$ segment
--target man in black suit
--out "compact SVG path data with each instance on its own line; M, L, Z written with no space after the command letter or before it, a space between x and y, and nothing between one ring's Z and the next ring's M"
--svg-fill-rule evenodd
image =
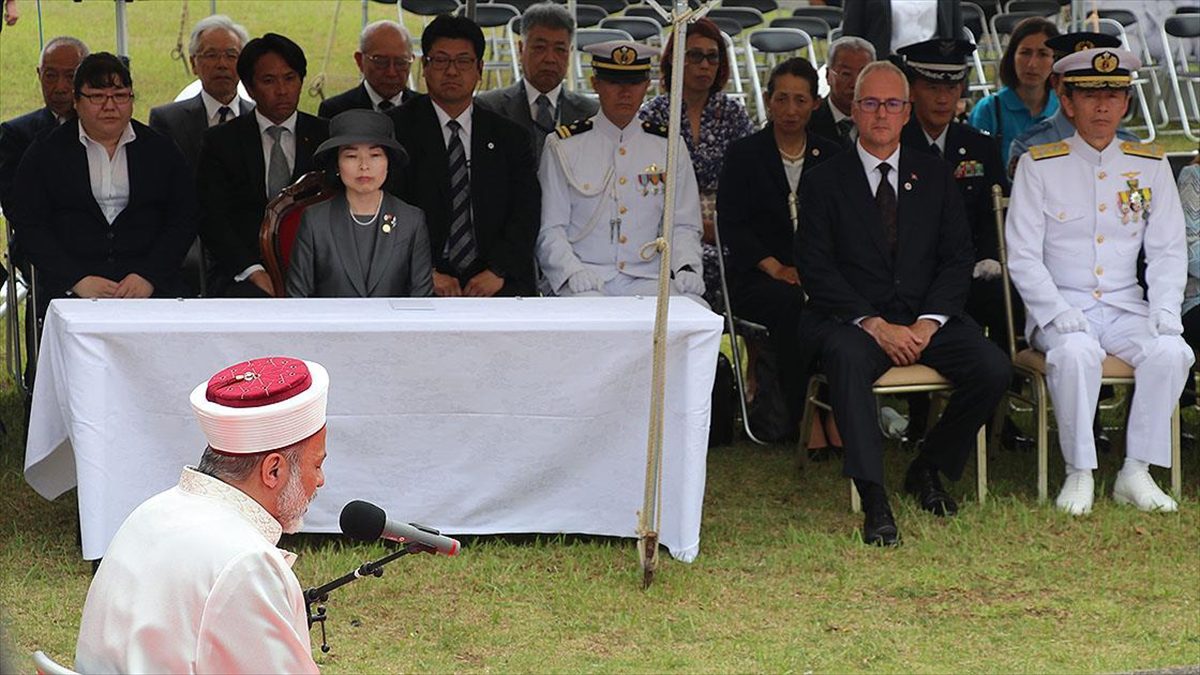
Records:
M196 232L197 207L192 178L183 158L171 141L132 119L133 104L132 79L124 64L113 54L102 52L85 57L76 71L74 83L78 121L61 125L34 142L20 164L11 200L14 220L18 223L29 258L38 270L40 291L38 315L42 317L50 300L63 297L120 298L172 297L180 291L179 265Z
M75 117L74 74L79 64L89 53L87 46L76 38L63 36L54 38L46 43L41 53L37 73L45 106L0 124L0 208L8 211L8 199L16 174L16 170L26 150L39 134Z
M271 283L261 261L258 238L267 203L288 185L313 168L312 155L319 144L328 138L328 121L297 111L307 64L304 53L296 43L281 35L268 33L247 43L237 61L238 77L256 103L255 112L206 130L198 166L197 184L202 206L201 237L216 261L209 279L209 295L237 297L261 297L273 295Z
M830 92L811 117L808 126L808 131L831 140L836 140L845 148L852 147L858 135L851 116L855 84L862 69L876 58L872 44L859 37L846 36L835 40L829 48L826 78Z
M966 215L949 166L926 154L900 149L900 135L908 119L909 93L905 75L890 62L875 62L864 69L858 82L853 112L860 135L855 148L834 157L812 173L802 188L800 212L805 215L795 243L799 276L805 283L810 304L801 318L800 339L804 355L819 355L828 380L833 411L845 443L845 470L861 493L865 515L863 540L874 545L897 545L900 539L883 485L883 446L871 386L889 367L922 364L936 369L956 386L946 410L908 470L904 485L924 509L940 516L954 514L958 507L942 486L939 474L959 479L979 427L991 416L1011 377L1010 361L964 312L974 258Z
M906 45L936 37L941 38L958 39L962 37L963 18L961 0L927 0L894 3L890 0L856 0L846 3L842 25L843 35L864 37L874 45L877 58L885 59L897 49Z
M381 20L366 25L360 35L359 49L353 55L363 78L362 82L356 87L321 102L317 112L320 117L328 119L349 109L365 109L386 112L401 105L417 94L408 87L409 72L414 58L410 35L402 25L394 21Z
M422 34L423 69L429 95L415 98L391 114L398 138L410 155L410 162L393 191L406 201L425 210L433 262L434 293L439 296L534 295L534 246L539 227L541 196L529 136L519 125L486 108L473 105L473 92L483 70L484 37L479 27L467 18L444 15L433 20Z
M575 26L573 16L561 5L549 2L531 5L522 15L519 48L523 78L511 86L482 93L476 99L481 106L489 108L522 126L531 135L535 159L539 164L546 137L559 125L587 119L596 114L599 108L598 101L565 89L562 85L567 71Z
M192 30L189 46L189 55L192 71L201 81L201 92L192 98L152 108L149 115L149 127L174 140L194 171L199 155L204 132L209 128L253 111L253 103L238 97L237 59L249 37L245 29L224 15L211 15L198 22Z

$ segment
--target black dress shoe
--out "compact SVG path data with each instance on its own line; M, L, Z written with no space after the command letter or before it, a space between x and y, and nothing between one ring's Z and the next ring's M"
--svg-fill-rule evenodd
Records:
M881 485L857 480L855 482L859 489L864 515L864 521L862 536L864 543L869 545L893 547L900 545L900 536L885 492Z
M907 492L914 496L921 508L938 516L956 515L957 511L957 504L949 495L942 486L937 468L929 464L916 460L910 467L906 475L904 487Z

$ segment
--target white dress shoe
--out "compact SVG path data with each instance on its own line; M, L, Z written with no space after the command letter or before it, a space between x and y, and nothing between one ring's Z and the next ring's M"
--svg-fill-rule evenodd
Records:
M1174 512L1178 510L1178 505L1176 501L1162 491L1147 471L1143 470L1135 471L1128 471L1122 470L1117 474L1113 490L1113 499L1119 504L1130 504L1143 511L1151 511Z
M1090 513L1094 500L1094 482L1091 472L1086 471L1068 474L1056 500L1056 508L1072 515L1080 515Z

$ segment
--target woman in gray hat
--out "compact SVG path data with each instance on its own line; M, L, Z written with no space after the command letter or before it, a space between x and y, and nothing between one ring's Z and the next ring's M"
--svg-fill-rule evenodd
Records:
M314 155L314 162L325 170L330 185L339 192L333 199L308 207L302 216L287 275L286 288L289 297L411 297L430 296L432 289L431 256L423 211L382 190L390 169L398 170L407 162L407 154L393 136L391 120L383 113L356 109L337 114L330 122L331 138L320 145Z

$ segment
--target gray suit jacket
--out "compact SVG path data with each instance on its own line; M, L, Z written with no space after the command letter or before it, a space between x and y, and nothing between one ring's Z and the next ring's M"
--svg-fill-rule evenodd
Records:
M541 129L532 119L530 108L524 85L523 80L504 88L484 92L476 96L475 101L481 105L515 122L532 135L535 159L540 166L540 156L543 149L546 136L554 131ZM560 94L556 123L561 125L583 120L594 116L599 110L598 101L577 93L569 91L564 88Z
M395 216L389 233L382 233L374 249L369 276L362 271L351 228L359 227L351 222L346 198L343 194L309 207L304 211L292 251L286 282L288 297L424 297L432 294L431 256L423 211L385 192L377 226L381 226L387 215Z
M202 143L204 133L208 128L208 119L201 95L198 94L192 98L152 108L149 115L148 126L173 140L182 152L190 168L195 171ZM236 99L240 108L237 115L245 115L253 111L254 105L238 96Z

